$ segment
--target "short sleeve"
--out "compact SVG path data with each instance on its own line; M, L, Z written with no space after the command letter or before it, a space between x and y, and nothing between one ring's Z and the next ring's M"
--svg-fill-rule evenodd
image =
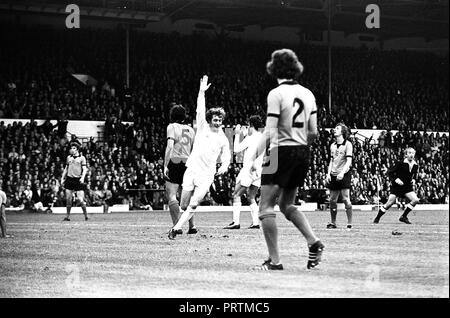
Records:
M273 91L270 91L267 97L267 116L277 117L277 119L280 115L281 111L281 102L280 98L275 90L271 90Z
M173 125L171 124L170 123L167 127L167 139L173 139L175 142L175 130Z
M353 157L353 146L351 142L347 141L346 152L346 157Z

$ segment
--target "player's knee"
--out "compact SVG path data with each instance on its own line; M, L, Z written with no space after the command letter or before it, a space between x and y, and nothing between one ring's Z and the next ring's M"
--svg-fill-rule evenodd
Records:
M280 205L280 209L286 218L287 220L291 221L293 217L293 215L297 214L298 210L297 209L294 205L291 204L289 205L281 207Z
M330 198L330 208L333 209L337 209L337 200L331 200Z
M199 204L197 200L194 199L193 201L192 199L189 205L189 206L191 209L195 209L197 208Z
M172 199L168 201L168 205L170 206L174 205L178 205L179 204L178 200L174 199Z
M336 197L330 197L330 204L337 205L338 198Z
M275 217L276 215L273 206L269 205L270 204L261 203L259 211L259 219L262 220L267 217Z
M347 209L351 209L352 207L351 201L347 198L348 199L344 199L343 202L346 210Z
M418 198L411 200L411 205L415 206L416 205L420 203L420 199Z

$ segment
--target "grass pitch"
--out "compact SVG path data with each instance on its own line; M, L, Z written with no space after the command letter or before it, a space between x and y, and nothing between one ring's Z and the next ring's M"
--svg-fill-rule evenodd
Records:
M398 222L399 212L392 208L383 218L379 225L371 224L375 213L354 211L354 230L345 231L345 212L338 211L338 229L325 229L329 216L328 212L310 212L306 214L316 232L326 246L319 269L306 270L307 251L306 242L293 225L278 214L279 243L284 271L266 272L251 270L268 256L262 231L247 229L251 222L249 213L242 213L240 230L225 230L221 228L231 222L231 213L197 213L194 218L200 233L193 235L182 234L172 241L166 237L172 221L168 212L93 214L87 223L81 214L71 215L72 222L62 222L64 215L52 215L11 213L7 215L8 231L14 238L0 240L0 297L103 297L196 298L200 297L243 298L376 297L449 297L449 234L448 211L420 211L410 215L412 226ZM402 235L392 235L393 230Z

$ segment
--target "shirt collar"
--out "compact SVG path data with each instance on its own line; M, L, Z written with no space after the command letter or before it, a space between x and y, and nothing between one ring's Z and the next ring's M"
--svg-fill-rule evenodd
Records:
M278 85L278 86L285 85L295 85L300 84L297 81L293 80L286 80L288 81L284 81L279 84Z
M411 163L405 158L403 162L409 164ZM417 164L415 160L414 160L411 162L412 164L413 165Z

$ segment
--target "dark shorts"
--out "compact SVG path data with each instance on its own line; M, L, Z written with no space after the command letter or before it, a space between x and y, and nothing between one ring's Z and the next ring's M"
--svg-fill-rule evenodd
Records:
M80 191L84 190L85 186L80 182L80 178L75 178L67 177L64 184L64 188L68 190L76 191Z
M186 166L184 162L175 163L171 161L169 161L168 166L168 179L165 180L168 181L172 183L181 185L183 182L183 177L186 170Z
M271 150L268 163L263 164L263 168L261 178L261 185L270 185L274 184L278 185L282 188L286 188L290 189L303 186L305 178L309 170L310 158L310 151L309 146L281 146Z
M390 193L395 195L398 197L404 197L406 193L413 192L414 192L413 186L411 185L407 185L399 186L401 185L392 184Z
M331 180L327 186L327 188L331 190L335 190L350 189L351 187L351 173L350 171L346 173L345 172L343 179L341 180L337 180L337 176L331 175Z

